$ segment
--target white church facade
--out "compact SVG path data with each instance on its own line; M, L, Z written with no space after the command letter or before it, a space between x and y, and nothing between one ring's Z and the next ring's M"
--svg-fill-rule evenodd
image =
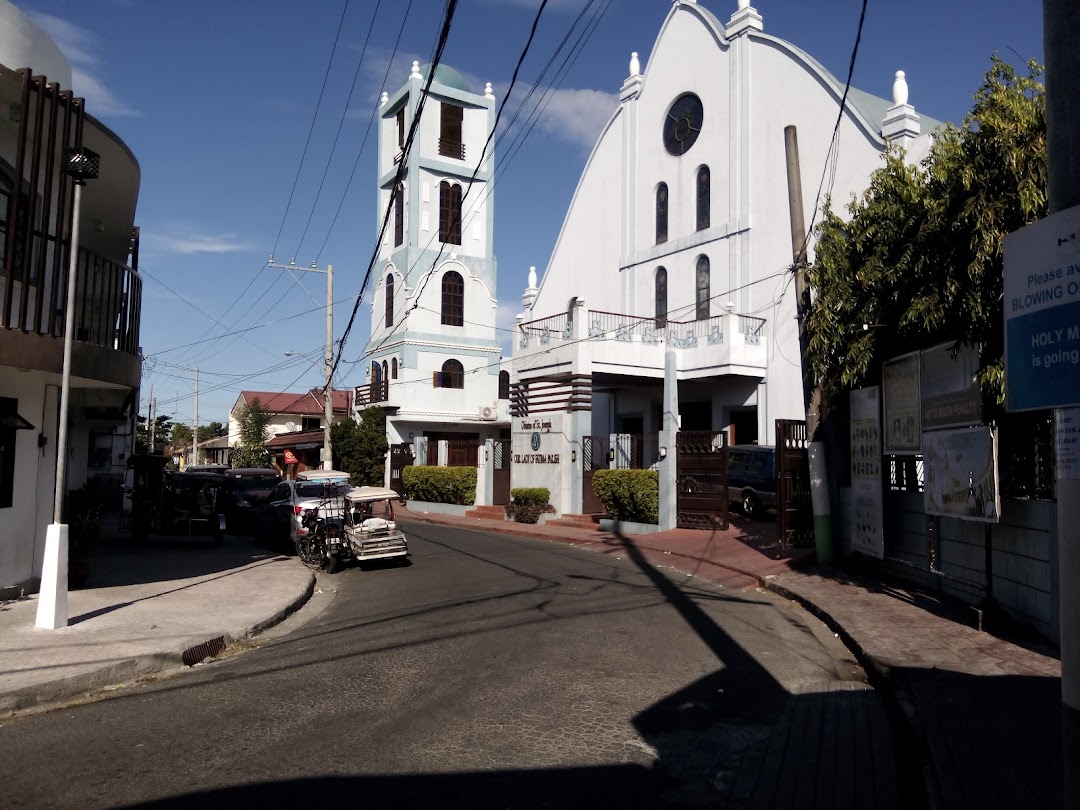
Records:
M473 93L462 75L445 64L436 68L408 156L402 152L417 117L429 68L414 62L409 79L394 93L383 93L379 118L377 231L380 240L371 297L371 334L366 346L368 385L356 388L355 409L377 404L388 410L387 435L393 451L388 460L388 482L397 484L395 462L403 450L418 463L475 465L483 445L496 439L508 428L509 371L500 373L502 351L496 336L496 264L493 247L494 209L491 136L495 119L495 99L489 83L483 93Z
M661 471L661 528L671 528L675 520L664 486L674 489L676 431L724 432L730 444L774 444L775 419L804 419L784 130L794 124L801 156L802 200L807 225L816 220L827 195L818 196L819 179L839 206L864 189L891 141L900 142L912 162L926 156L935 122L919 118L908 102L903 73L897 73L892 102L851 88L839 125L839 150L829 148L845 85L801 48L765 33L762 16L742 0L726 24L699 2L676 0L660 29L646 67L633 53L618 105L589 156L541 281L531 273L513 343L512 426L515 458L532 451L543 463L514 466L513 486L543 485L552 488L552 503L561 514L596 511L587 474L599 466L653 466Z

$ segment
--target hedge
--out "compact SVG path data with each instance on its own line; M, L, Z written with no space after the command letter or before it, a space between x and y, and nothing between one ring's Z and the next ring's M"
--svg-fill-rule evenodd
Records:
M508 517L516 522L532 524L537 523L541 514L546 513L554 513L554 508L549 505L550 493L549 489L541 487L523 487L511 489L511 502L505 506L505 512Z
M470 467L408 466L402 469L402 479L409 498L413 500L464 505L474 505L477 480L477 468Z
M604 505L609 518L622 521L655 524L659 523L659 502L658 493L659 487L658 470L607 469L595 471L592 482L594 493Z

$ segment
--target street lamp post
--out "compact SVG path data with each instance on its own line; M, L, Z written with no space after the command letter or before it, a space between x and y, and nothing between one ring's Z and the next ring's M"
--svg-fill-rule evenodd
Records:
M63 507L66 485L69 401L70 397L70 376L74 326L74 305L78 260L82 187L87 180L98 178L100 167L100 155L80 145L64 149L61 172L71 177L74 183L74 198L68 274L65 301L64 347L57 452L57 461L53 521L47 528L45 550L35 626L40 629L55 629L68 626L68 601L67 580L68 558L68 526L63 523Z
M327 279L326 308L326 328L324 410L324 447L322 455L323 470L332 470L332 454L331 431L333 411L333 383L332 379L333 363L333 265L328 264L325 270L318 268L315 262L308 268L297 266L294 259L287 265L275 264L271 255L267 266L292 271L312 272L325 274Z

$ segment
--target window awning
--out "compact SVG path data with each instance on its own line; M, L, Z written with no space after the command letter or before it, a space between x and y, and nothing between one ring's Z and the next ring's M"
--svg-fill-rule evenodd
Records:
M31 430L35 429L31 423L20 415L16 413L12 413L0 416L0 429L10 429L19 430L26 429Z

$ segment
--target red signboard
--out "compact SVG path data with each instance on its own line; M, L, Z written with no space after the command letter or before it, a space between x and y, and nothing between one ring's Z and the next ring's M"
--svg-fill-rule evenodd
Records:
M297 464L298 460L293 451L289 449L285 449L284 454L285 464Z

